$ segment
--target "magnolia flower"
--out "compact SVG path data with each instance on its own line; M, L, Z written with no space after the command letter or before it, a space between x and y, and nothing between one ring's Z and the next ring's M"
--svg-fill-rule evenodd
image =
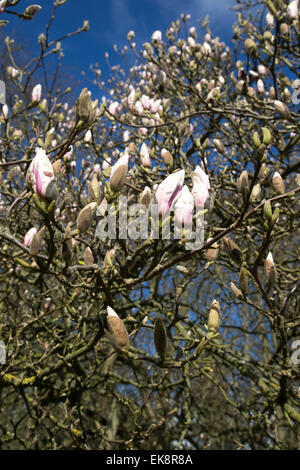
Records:
M24 242L23 242L25 246L29 248L31 244L34 234L38 233L37 232L37 230L34 226L33 228L32 228L26 233L24 238Z
M125 181L128 169L129 156L128 153L124 153L119 159L113 166L111 170L110 177L110 185L115 191L119 191L122 187Z
M144 142L141 147L140 153L142 166L145 167L151 167L151 160L149 155L149 151L147 146Z
M194 200L192 195L188 187L184 185L180 194L174 206L175 219L176 223L186 226L191 226L192 222L194 206Z
M208 191L210 188L210 184L208 175L199 167L201 166L197 166L195 170L192 174L193 185L192 192L193 196L195 200L196 207L202 207L209 197L209 193Z
M288 5L287 10L287 14L290 19L297 19L298 17L298 0L294 0Z
M159 185L156 191L155 195L158 205L158 209L159 213L163 216L167 215L170 212L171 208L179 195L182 189L185 175L185 171L183 169L170 175L161 183Z
M31 184L34 191L40 196L44 197L49 200L54 200L57 196L57 189L55 181L54 172L50 161L46 154L45 150L41 148L36 148L36 155L32 161L28 170L27 175L27 182Z
M152 37L151 36L152 41L156 41L161 42L162 40L162 35L161 31L157 30L158 31L153 32Z
M38 84L33 88L32 93L32 101L35 102L39 102L41 98L41 94L42 90L41 84Z

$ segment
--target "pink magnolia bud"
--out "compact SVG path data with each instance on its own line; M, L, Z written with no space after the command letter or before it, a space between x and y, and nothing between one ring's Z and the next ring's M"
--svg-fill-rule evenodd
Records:
M174 209L175 217L175 221L182 226L191 226L192 222L194 206L194 200L192 195L188 187L184 185L180 194L175 204Z
M182 189L185 175L185 171L183 169L170 175L161 183L159 185L156 191L155 196L158 204L158 208L159 214L165 216L170 212L171 208L179 195Z
M109 113L110 113L114 116L116 116L118 113L120 109L119 103L118 102L114 102L112 103L111 103L108 109Z
M5 119L9 118L8 117L8 108L7 104L4 104L2 107L2 113Z
M8 0L1 0L0 3L0 14L2 14L5 8L7 1Z
M262 79L258 79L257 84L257 89L258 93L263 93L264 91L264 83Z
M126 130L125 132L124 130L123 137L123 141L124 143L128 142L130 138L130 134L128 130Z
M132 89L127 99L128 105L130 109L132 108L135 102L136 96L136 94L135 89Z
M99 164L95 164L93 171L95 174L99 174L101 169L100 170L100 165Z
M140 153L141 161L143 167L147 167L150 168L151 166L151 160L149 155L149 151L147 146L144 142L141 147Z
M37 229L33 227L26 233L24 238L24 242L23 242L25 246L29 248L32 241L33 236L37 233Z
M42 148L36 148L36 155L32 161L28 170L26 180L27 178L27 182L31 184L34 192L43 197L49 200L55 200L57 197L57 189L55 181L54 172L50 161L45 152Z
M127 330L123 322L115 311L109 306L107 308L107 315L106 319L108 330L111 336L112 341L114 346L121 349L129 347L129 339Z
M195 170L192 174L193 185L192 192L193 196L195 200L196 207L202 207L209 197L209 193L208 191L210 188L210 184L208 175L199 167L201 166L197 166Z
M144 109L149 109L150 107L150 100L148 96L144 95L143 94L141 98L140 99L140 100L142 104Z
M273 16L269 11L266 15L266 21L268 25L268 26L273 27L274 25L274 18Z
M140 197L140 203L148 207L151 201L151 189L147 186L146 186L143 191Z
M41 98L41 94L42 90L41 84L38 84L33 88L32 93L32 102L39 102Z
M297 19L298 17L299 12L298 9L298 0L294 0L288 5L287 10L287 14L290 19Z
M84 142L86 142L87 143L92 141L92 135L91 130L88 130L85 134L84 138Z
M195 39L192 37L188 37L187 41L190 48L191 47L195 47L196 45Z

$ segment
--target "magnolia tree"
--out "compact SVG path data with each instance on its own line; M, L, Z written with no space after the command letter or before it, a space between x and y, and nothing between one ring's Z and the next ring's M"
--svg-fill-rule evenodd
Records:
M92 69L95 93L84 88L75 102L68 98L69 87L51 88L46 74L48 60L62 61L62 40L88 30L88 23L62 38L51 39L51 24L65 0L55 0L50 22L38 38L40 51L22 66L15 58L13 38L6 37L5 43L10 61L3 73L3 89L15 91L2 96L0 174L0 234L1 246L0 293L0 389L1 397L0 440L2 449L299 449L300 409L299 372L300 353L299 264L299 138L299 13L297 1L273 0L255 1L255 13L251 2L238 1L232 41L228 46L212 33L207 18L197 28L188 15L172 23L166 32L156 31L139 51L133 30L128 33L128 45L118 51L121 65L111 65L108 53L105 58L112 74L106 80L97 63ZM38 21L39 5L32 5L23 12L19 0L0 1L2 27L9 18Z

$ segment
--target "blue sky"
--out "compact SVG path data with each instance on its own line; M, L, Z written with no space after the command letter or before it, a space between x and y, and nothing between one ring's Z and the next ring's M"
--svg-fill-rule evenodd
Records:
M127 43L127 31L134 30L136 34L135 40L138 46L149 40L153 31L159 29L164 33L172 21L176 20L183 13L192 15L191 25L197 26L197 19L204 18L207 14L210 16L212 33L230 44L233 23L235 16L234 12L227 9L235 5L235 0L95 0L67 0L66 4L58 8L56 17L51 30L50 38L54 39L76 29L82 25L85 18L90 22L90 31L63 42L64 55L64 64L69 65L80 75L82 70L88 71L90 64L98 63L105 75L106 71L104 56L106 50L110 55L111 64L119 63L119 57L113 52L113 45L117 44L120 48ZM37 44L38 35L43 32L51 14L53 1L49 0L38 0L34 3L40 4L42 8L33 21L22 21L11 15L5 15L10 22L3 32L12 36L19 33L26 39L33 49ZM23 10L33 1L21 0L18 6L18 10Z

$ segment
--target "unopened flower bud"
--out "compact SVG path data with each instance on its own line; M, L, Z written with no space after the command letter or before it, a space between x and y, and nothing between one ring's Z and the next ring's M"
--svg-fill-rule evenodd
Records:
M77 229L82 233L86 231L90 226L93 220L97 206L97 202L91 202L82 209L79 214L77 220Z
M275 172L273 177L272 179L272 183L275 190L277 194L283 194L285 191L285 185L283 180L279 172Z
M165 165L168 166L173 164L173 158L171 154L167 149L163 148L161 151L161 156Z
M128 162L129 158L127 153L124 153L122 157L115 163L111 169L110 178L110 185L112 189L116 191L120 191L122 188L125 182L128 170Z
M77 109L76 109L78 117L81 121L91 121L93 117L93 109L90 94L87 89L88 88L84 88L81 93L77 102Z
M272 253L270 251L264 263L264 265L267 278L268 282L270 285L276 283L277 274L273 259Z
M35 256L37 255L41 245L42 240L42 236L45 229L45 227L42 227L39 232L38 232L33 235L29 250L31 255Z
M27 7L24 12L24 16L28 17L28 19L33 19L34 16L40 11L42 7L39 5L34 4Z
M261 142L260 137L257 131L255 131L253 135L253 142L255 146L257 149L261 146Z
M244 197L247 195L248 187L248 173L245 169L241 174L237 181L237 185L238 191L242 193Z
M281 23L280 27L280 31L283 36L288 36L289 32L289 25L286 23Z
M167 336L166 329L162 320L159 316L155 321L154 337L155 347L161 359L163 362L167 354L168 346L168 340Z
M55 177L56 175L56 177L60 174L61 170L61 160L59 159L60 160L56 160L52 165L53 170L54 174Z
M248 286L248 272L246 268L242 267L239 274L239 278L238 280L239 286L242 292L245 294L247 290Z
M248 38L247 38L244 43L244 44L246 51L252 55L255 55L256 51L256 45L254 41L252 39Z
M243 300L243 295L241 291L237 288L233 282L232 281L230 285L233 292L236 297L241 300L242 298Z
M216 148L219 152L223 154L225 153L225 149L224 145L220 139L213 139L213 142Z
M224 236L223 239L224 244L228 252L233 260L238 263L241 263L243 258L243 254L242 252L236 243L228 237Z
M220 322L220 305L218 301L216 300L214 300L211 305L211 306L208 319L208 326L209 330L216 331L218 330Z
M269 200L265 202L263 209L263 213L265 218L270 221L272 218L272 212L271 203Z
M143 191L140 197L140 203L146 206L147 207L149 206L151 199L151 189L147 186L146 186Z
M289 114L289 110L288 106L284 103L278 100L275 100L274 102L274 106L277 112L284 116L287 116Z
M104 267L107 268L111 267L113 264L115 256L115 251L114 249L110 249L106 254L105 256L104 263Z
M86 247L85 252L85 256L84 261L85 259L85 265L89 266L94 264L94 259L92 251L89 247Z
M271 133L269 129L265 127L262 127L263 137L263 143L267 146L269 146L271 142L271 137L272 139Z
M121 349L129 347L129 339L127 330L124 323L120 318L116 312L109 306L107 308L107 314L106 321L108 330L111 335L114 344L117 348Z
M219 248L217 243L212 244L207 250L205 255L207 260L210 261L214 261L217 257L219 252ZM207 242L209 242L213 239L209 238L208 237Z

